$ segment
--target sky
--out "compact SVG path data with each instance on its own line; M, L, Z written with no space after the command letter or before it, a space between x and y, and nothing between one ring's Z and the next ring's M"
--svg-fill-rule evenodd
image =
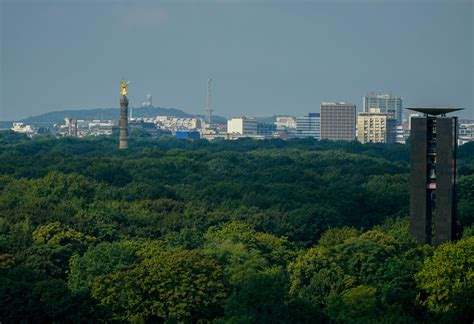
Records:
M334 101L353 102L361 111L363 95L375 91L404 97L404 106L453 106L467 108L458 116L474 119L473 0L382 0L244 1L206 0L202 1L0 0L0 120L14 120L51 111L88 108L119 107L120 80L124 77L131 82L128 88L131 106L140 106L147 94L153 94L153 105L177 108L189 113L204 114L208 77L212 78L212 97L214 114L229 117L236 115L267 116L289 114L297 116L319 111L321 102Z

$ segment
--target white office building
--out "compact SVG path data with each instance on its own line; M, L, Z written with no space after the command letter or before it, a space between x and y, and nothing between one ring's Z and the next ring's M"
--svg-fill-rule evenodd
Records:
M18 133L24 133L22 134L32 135L35 131L34 127L30 125L25 125L24 123L20 122L15 122L14 124L13 122L13 127L11 127L11 130Z
M235 117L227 121L227 133L237 135L257 135L257 121L253 117L243 116L238 116L240 117Z
M284 131L290 129L294 129L297 127L296 124L296 118L293 116L276 116L275 124L277 132L278 131Z

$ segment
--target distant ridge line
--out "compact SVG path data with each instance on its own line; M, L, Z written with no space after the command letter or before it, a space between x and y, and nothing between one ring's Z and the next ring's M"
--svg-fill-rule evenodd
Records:
M118 120L119 116L119 108L95 108L93 109L79 109L55 111L28 117L21 120L22 122L27 123L49 122L56 123L63 122L65 117L87 120L103 119L104 120ZM172 116L182 118L203 117L200 115L189 114L179 109L173 108L151 107L138 107L133 109L133 118L161 116ZM226 121L225 117L215 116L224 123Z

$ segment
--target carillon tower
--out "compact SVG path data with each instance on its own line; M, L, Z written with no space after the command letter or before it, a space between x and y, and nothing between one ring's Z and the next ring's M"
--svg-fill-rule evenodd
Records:
M411 117L411 146L410 197L410 233L420 244L432 244L436 246L456 239L456 206L455 191L456 169L457 133L458 117L446 117L447 113L460 110L463 108L407 108L423 114L423 117Z

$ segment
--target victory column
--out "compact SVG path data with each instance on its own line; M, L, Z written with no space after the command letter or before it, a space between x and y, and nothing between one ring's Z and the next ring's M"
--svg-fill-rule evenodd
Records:
M121 80L121 84L120 113L119 128L120 132L119 135L119 149L127 149L128 147L128 106L129 102L127 96L126 98L127 92L126 88L130 82L130 81Z

